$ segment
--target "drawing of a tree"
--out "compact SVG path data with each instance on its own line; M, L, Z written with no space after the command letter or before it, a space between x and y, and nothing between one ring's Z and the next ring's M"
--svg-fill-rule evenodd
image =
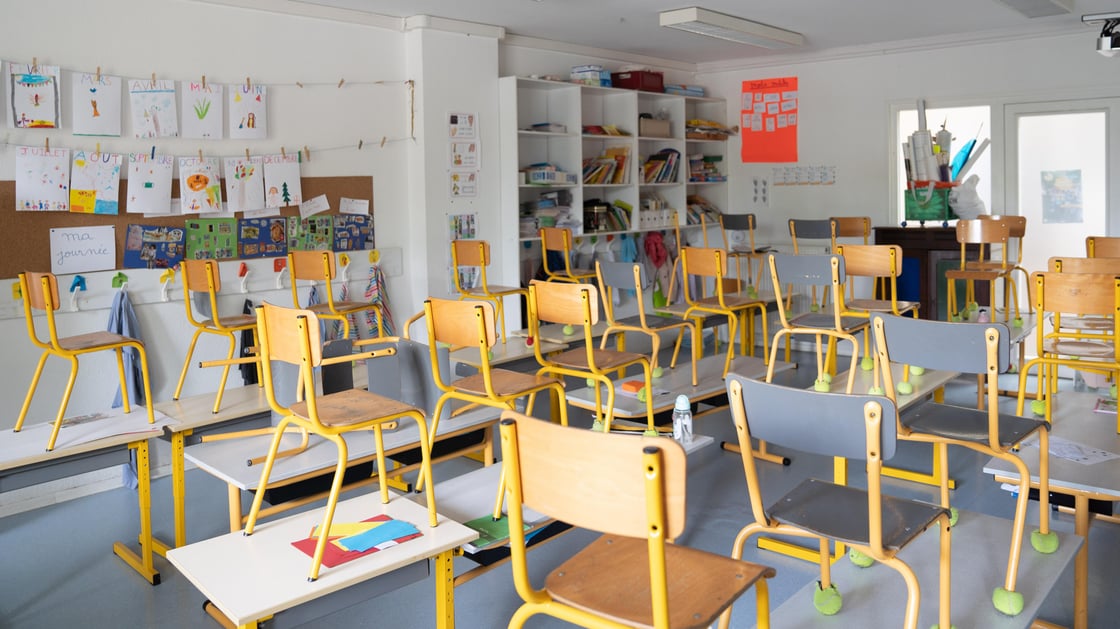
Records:
M291 197L289 191L287 182L285 181L282 185L282 199L285 205L289 205L291 201Z

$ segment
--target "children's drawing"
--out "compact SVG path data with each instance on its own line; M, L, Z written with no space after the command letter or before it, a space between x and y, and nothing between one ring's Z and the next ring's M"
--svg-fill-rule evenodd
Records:
M266 207L271 208L289 206L298 206L302 201L300 178L300 165L297 153L290 155L264 155L264 181L266 192Z
M252 218L238 220L238 258L282 257L287 255L286 225L286 219L282 217Z
M334 227L333 239L334 243L333 250L338 251L361 250L372 247L367 244L372 241L372 217L365 215L337 215L333 217Z
M220 218L218 219L188 219L185 223L187 232L186 237L186 257L193 260L202 259L230 259L235 257L237 248L237 237L236 230L237 218Z
M200 139L223 139L223 114L224 102L223 98L224 86L220 84L193 82L184 82L181 96L182 104L182 137Z
M171 214L171 194L174 162L175 157L167 155L157 155L153 153L130 153L127 185L126 212L130 213Z
M316 216L302 219L294 216L288 218L288 250L330 250L333 242L333 221L331 216Z
M264 170L262 156L244 158L224 158L224 168L227 206L229 212L247 211L265 209Z
M184 214L195 214L203 212L217 212L222 210L221 183L219 173L219 159L215 157L205 157L200 159L195 157L179 157L180 185L180 196L182 203L182 210Z
M171 80L129 80L129 87L133 131L136 138L175 137L179 135L175 94L175 83Z
M267 137L267 87L263 85L231 85L229 93L229 138L234 139L263 139Z
M60 127L59 66L51 66L8 63L9 106L10 118L13 128L55 128Z
M21 211L69 211L70 162L69 157L69 149L47 149L43 147L18 147L16 154L16 210Z
M117 137L121 135L122 101L122 82L119 77L88 73L74 73L71 83L73 130L74 135L110 136Z
M82 149L74 153L71 172L70 209L71 213L118 214L119 196L119 187L122 159L122 155L106 153L88 153Z
M174 267L184 258L186 230L182 227L130 224L126 235L123 262L124 268L137 268L162 269Z

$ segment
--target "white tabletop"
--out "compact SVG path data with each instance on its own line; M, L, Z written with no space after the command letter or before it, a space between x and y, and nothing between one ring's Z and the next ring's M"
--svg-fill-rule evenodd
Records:
M185 448L185 458L207 472L243 490L255 490L259 483L262 465L246 465L249 459L266 455L272 438L272 434L198 443ZM270 476L270 484L306 474L332 468L337 462L337 448L332 442L312 436L307 449L296 455L277 459ZM440 422L436 436L476 426L481 427L496 422L501 410L484 406ZM352 461L375 455L375 445L372 431L356 431L342 435L348 446L348 458ZM390 450L418 444L418 432L412 419L401 419L399 429L384 432L384 448ZM285 435L280 449L295 447L300 441L299 433L293 432Z
M908 381L913 387L913 393L905 395L897 393L897 385L902 381L904 366L900 364L892 363L891 368L892 377L896 386L896 396L899 410L903 410L909 406L924 399L929 394L956 378L960 374L956 372L927 369L920 375L915 375L912 370ZM874 383L874 370L864 370L857 366L854 379L852 392L856 394L866 394ZM830 388L830 392L837 393L845 393L848 379L848 370L833 377ZM880 386L884 386L882 378L880 378Z
M149 424L145 407L133 405L131 414L122 414L121 409L105 410L102 417L81 421L65 424L60 430L54 450L48 452L46 448L52 428L52 423L25 424L19 433L8 429L0 430L0 470L8 470L46 461L59 460L75 455L123 446L127 444L160 436L165 425L171 425L175 422L158 411L155 412L156 424ZM76 418L68 418L65 423Z
M490 363L492 366L523 359L531 359L535 357L534 348L526 345L523 340L512 339L505 343L496 343L491 349ZM449 355L452 362L463 363L478 368L482 366L478 348L468 347L455 350ZM568 343L557 343L546 341L537 341L543 355L568 348Z
M567 335L564 331L565 325L561 324L548 324L540 326L539 338L547 342L566 344L584 340L584 331L582 326L572 326L572 333ZM607 321L600 321L592 326L591 334L593 338L601 337L608 327ZM522 340L515 341L524 343L523 339L529 335L529 329L520 329L509 332L510 337L521 337ZM510 342L516 342L511 338Z
M338 503L333 522L356 522L381 514L412 523L424 534L420 537L332 568L323 568L315 583L306 581L312 558L290 545L294 541L307 537L312 528L322 523L323 509L318 509L279 520L260 523L251 537L235 532L167 551L167 559L236 625L258 620L465 544L477 538L477 532L441 515L435 528L428 526L428 509L395 494L387 505L383 505L374 492Z

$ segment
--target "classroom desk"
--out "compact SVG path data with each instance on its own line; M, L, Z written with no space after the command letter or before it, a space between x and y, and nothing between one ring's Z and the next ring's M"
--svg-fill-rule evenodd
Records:
M167 559L208 598L208 602L237 627L254 627L266 619L271 627L295 626L427 577L429 569L427 559L434 558L436 569L435 579L437 627L454 627L453 550L477 538L477 532L440 514L436 528L428 525L428 509L393 493L389 504L382 504L375 493L339 501L333 522L356 522L380 513L415 524L423 536L332 568L324 568L316 582L307 582L306 573L311 558L290 545L322 522L322 508L259 524L251 537L235 532L168 551Z
M582 327L573 326L572 334L564 334L564 324L548 324L540 326L539 333L540 340L552 343L565 344L584 340L584 332ZM593 338L602 337L608 326L607 321L600 321L592 326L591 332ZM529 336L529 329L520 329L509 332L511 337L518 337L523 339Z
M1017 590L1024 595L1024 611L1013 618L997 612L991 601L992 590L1003 583L1010 521L978 513L962 511L952 534L951 620L954 626L994 629L1030 628L1037 611L1082 543L1082 537L1059 532L1060 544L1057 553L1045 555L1035 552L1027 543L1022 555ZM812 605L816 581L812 581L771 613L772 626L785 628L818 627L894 627L902 624L906 599L905 583L899 573L880 564L860 569L846 559L832 564L832 579L843 596L843 607L835 616L820 615ZM935 526L920 536L897 555L915 571L923 596L917 626L930 627L938 623L939 536Z
M1075 563L1074 603L1074 628L1081 629L1088 627L1088 536L1091 519L1089 500L1120 501L1120 458L1088 465L1055 456L1053 452L1049 458L1050 472L1050 494L1061 494L1074 497L1075 532L1086 540L1077 555ZM1056 439L1062 439L1120 454L1120 436L1116 433L1114 415L1110 413L1097 413L1093 410L1098 396L1094 393L1063 391L1055 400L1051 438L1052 450ZM1011 465L993 458L984 466L984 472L993 475L997 482L1018 482L1019 476ZM1021 448L1020 452L1031 473L1032 486L1037 487L1038 451L1037 444Z
M239 531L244 523L242 491L256 491L260 480L260 465L246 465L247 460L266 454L272 438L271 434L195 444L185 448L185 458L203 470L227 483L231 532ZM333 443L322 439L311 439L306 450L298 454L276 459L270 478L269 487L278 487L331 472L337 462L337 449ZM435 443L497 424L501 410L495 408L481 407L439 422ZM419 444L415 423L408 419L402 419L400 429L385 431L383 440L386 457L416 448ZM372 431L360 431L342 435L348 445L350 466L375 460L376 452ZM483 444L470 446L433 458L433 463L468 453L481 451L485 461L493 461L493 433L488 430ZM263 518L308 503L317 497L309 497L262 509L259 515ZM281 449L293 447L299 443L299 433L293 432L284 436ZM377 481L375 476L344 486L347 490ZM419 466L415 464L392 469L391 475L397 476Z
M492 348L490 362L492 366L524 359L535 359L534 347L527 346L524 342L496 343ZM466 347L450 352L450 360L454 363L460 363L468 365L477 369L481 369L481 361L479 351L476 347ZM567 349L568 343L557 343L546 341L539 341L541 354L546 354Z
M122 542L113 543L113 552L153 585L160 584L160 573L154 569L151 512L150 460L148 440L161 434L169 420L156 411L156 424L149 424L145 413L134 410L131 414L101 419L63 427L54 451L44 450L52 428L50 423L27 425L19 433L8 429L0 430L0 493L99 469L130 463L130 451L135 450L140 528L138 553Z

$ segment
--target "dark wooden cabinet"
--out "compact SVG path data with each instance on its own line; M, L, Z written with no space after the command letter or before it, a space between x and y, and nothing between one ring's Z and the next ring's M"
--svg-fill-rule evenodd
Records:
M918 228L886 227L874 227L876 244L892 244L900 246L903 251L903 275L898 279L900 299L920 301L920 318L946 320L945 306L946 284L944 276L945 269L958 267L960 263L960 245L957 241L955 227L922 227ZM982 282L977 288L982 304L986 299L987 287ZM970 246L967 252L968 259L975 259L979 254L978 247ZM964 287L958 286L959 291Z

